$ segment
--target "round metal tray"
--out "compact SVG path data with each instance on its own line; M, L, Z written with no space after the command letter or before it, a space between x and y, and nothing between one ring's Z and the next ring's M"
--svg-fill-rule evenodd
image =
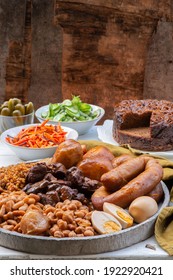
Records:
M59 238L49 237L35 236L27 235L0 229L0 245L8 248L30 253L33 253L47 255L55 255L64 256L81 255L102 253L106 252L113 251L127 247L149 238L154 232L154 227L156 219L158 215L162 208L168 206L170 199L169 192L165 184L162 181L163 192L164 190L164 196L163 200L159 205L159 209L157 213L149 219L144 222L140 224L135 225L131 228L125 229L117 233L101 235L91 237L65 238Z

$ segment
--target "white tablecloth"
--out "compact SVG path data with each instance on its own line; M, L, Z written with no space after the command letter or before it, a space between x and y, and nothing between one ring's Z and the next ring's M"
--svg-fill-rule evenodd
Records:
M0 259L80 259L136 259L173 259L173 257L170 257L165 251L160 248L155 239L153 235L152 237L146 240L132 246L117 251L104 253L95 255L67 256L64 257L60 256L44 255L40 255L24 253L5 248L0 246ZM10 164L15 164L21 161L15 155L10 149L0 142L0 166L6 166ZM79 139L93 139L98 140L97 127L95 127L89 131L91 132L79 137Z

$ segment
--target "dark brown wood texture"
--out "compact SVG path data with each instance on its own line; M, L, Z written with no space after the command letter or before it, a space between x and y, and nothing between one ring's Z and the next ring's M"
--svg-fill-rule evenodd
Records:
M153 33L151 44L148 53L146 61L145 71L144 90L143 94L144 98L150 98L167 99L173 102L173 25L171 22L159 21L157 28L157 32Z
M21 98L26 94L23 92L24 82L25 63L24 48L24 33L25 21L26 1L14 0L9 1L5 0L1 0L0 3L0 101L1 103L6 99L15 95Z
M103 106L106 111L105 118L112 118L114 104L126 98L136 99L143 98L162 98L173 100L172 92L173 88L173 27L172 0L141 0L137 1L127 0L48 0L0 0L0 102L15 96L20 98L24 101L33 101L36 108L51 102L59 102L66 98L70 98L72 94L79 94L84 101Z
M159 19L163 16L171 21L171 1L90 1L70 1L57 1L56 2L57 7L55 11L57 24L61 25L63 29L63 47L62 70L62 88L63 96L67 98L73 93L81 95L83 99L95 104L98 104L105 107L107 113L105 117L112 117L114 104L123 99L138 99L143 98L143 92L145 65L148 51L153 33L157 30L157 24Z

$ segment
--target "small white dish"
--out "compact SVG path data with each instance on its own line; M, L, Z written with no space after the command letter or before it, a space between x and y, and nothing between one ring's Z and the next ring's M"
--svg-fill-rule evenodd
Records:
M98 106L90 104L92 106L93 110L93 111L98 110L100 110L100 114L95 119L87 121L82 121L64 122L59 122L51 120L48 121L48 124L52 124L57 125L55 124L59 123L63 126L71 128L77 131L79 135L82 135L86 133L104 116L105 112L106 111L102 108ZM45 105L36 110L35 115L37 119L41 122L45 121L45 118L42 117L42 113L44 113L48 112L49 106L50 105Z
M119 145L114 139L112 134L113 120L106 120L103 125L104 126L98 126L97 131L99 140L101 140L103 142L115 145L115 146L119 146ZM173 160L173 151L160 151L156 152L152 151L148 151L138 150L139 152L152 155L158 157L163 157L168 159L169 160Z
M15 137L21 130L26 128L30 126L37 126L40 124L38 123L34 124L32 124L21 126L16 127L9 129L5 131L1 134L1 141L5 144L16 154L19 159L26 161L30 161L34 160L47 158L52 157L55 152L57 148L57 146L50 147L44 148L32 148L17 146L11 144L6 141L6 137L9 135L13 137ZM64 131L67 132L66 137L66 139L72 139L77 140L78 138L78 132L73 129L66 127L61 126Z

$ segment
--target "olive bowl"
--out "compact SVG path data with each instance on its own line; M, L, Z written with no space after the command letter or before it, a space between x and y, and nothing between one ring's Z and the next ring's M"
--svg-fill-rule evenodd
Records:
M0 134L1 134L5 131L11 128L20 126L24 125L31 124L34 122L34 110L33 112L26 115L16 116L8 116L0 115Z

